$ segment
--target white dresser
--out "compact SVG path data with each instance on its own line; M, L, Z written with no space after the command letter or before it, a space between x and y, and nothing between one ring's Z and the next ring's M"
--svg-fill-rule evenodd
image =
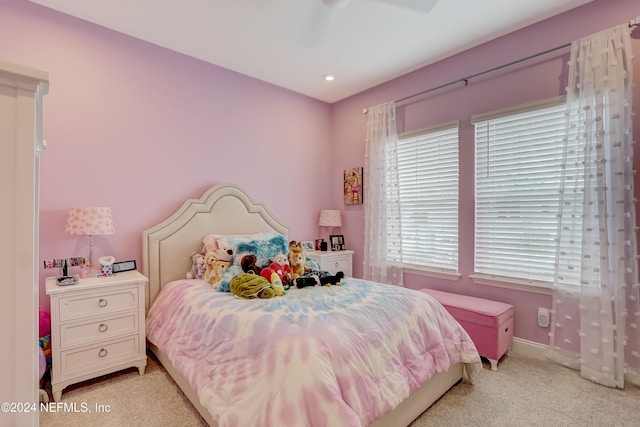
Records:
M52 381L52 389L54 400L60 400L63 389L69 385L129 367L137 367L142 376L147 365L145 334L145 290L148 279L136 270L118 273L110 277L94 277L82 279L75 285L59 286L54 277L46 278L46 293L50 296L51 310Z
M346 277L352 277L352 259L353 251L349 250L345 250L341 251L308 251L307 255L314 260L320 265L321 270L328 271L329 273L334 274L339 271L342 271Z

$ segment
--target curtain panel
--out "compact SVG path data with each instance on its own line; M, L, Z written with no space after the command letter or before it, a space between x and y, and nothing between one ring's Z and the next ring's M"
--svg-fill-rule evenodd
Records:
M582 376L603 385L622 388L627 381L640 385L640 305L637 265L636 222L634 201L632 108L633 88L632 44L628 25L622 25L572 42L567 89L567 134L563 141L564 148L555 271L552 307L553 320L550 336L550 359L580 371Z
M402 285L402 269L393 263L393 259L400 259L401 251L401 233L400 212L397 151L398 141L395 104L391 102L369 108L365 146L365 155L364 182L366 182L364 198L365 224L364 261L364 278L373 281L398 285Z

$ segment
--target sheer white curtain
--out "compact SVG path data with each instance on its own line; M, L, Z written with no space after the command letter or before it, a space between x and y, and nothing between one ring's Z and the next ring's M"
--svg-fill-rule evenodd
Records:
M568 131L564 142L566 160L563 164L564 185L561 189L561 201L553 296L553 319L550 337L550 357L559 363L580 370L582 376L598 383L613 387L624 387L625 380L640 385L640 306L637 263L633 174L632 117L633 75L630 31L627 25L622 25L573 42L571 50L567 96L567 123L575 128Z
M401 255L401 240L400 213L397 158L397 146L398 142L395 104L391 102L369 108L365 148L364 189L365 227L364 258L364 279L398 285L402 285L402 270L392 261Z

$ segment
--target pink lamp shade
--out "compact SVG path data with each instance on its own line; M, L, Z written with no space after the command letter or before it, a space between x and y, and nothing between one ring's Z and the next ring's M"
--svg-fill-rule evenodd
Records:
M324 209L320 211L319 226L334 227L341 227L342 225L341 218L341 214L339 210L326 210Z
M109 207L75 207L70 209L66 223L65 233L73 235L105 235L114 234L114 229L111 210Z
M93 259L93 245L92 236L97 235L107 235L114 234L114 230L111 209L107 207L74 207L69 211L65 229L65 234L76 235L89 235L89 255L88 262L89 272L91 273L94 266Z

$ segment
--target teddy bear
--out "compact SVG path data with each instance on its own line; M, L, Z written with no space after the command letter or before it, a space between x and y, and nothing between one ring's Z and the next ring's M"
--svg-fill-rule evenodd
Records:
M291 279L294 280L301 276L303 276L308 269L309 269L306 265L306 256L300 244L300 243L291 242L290 247L290 251L288 257L289 262L291 271Z
M203 279L205 272L206 268L205 261L205 256L201 253L197 252L193 252L191 255L192 262L192 266L190 271L186 273L186 279Z
M210 282L211 277L214 273L213 267L215 262L219 260L215 252L211 251L210 251L205 254L204 258L205 262L205 273L203 277L204 281Z
M209 280L209 282L212 286L217 287L221 281L224 274L230 266L230 262L221 260L214 261L211 269L212 271Z
M287 256L288 255L282 254L277 254L273 259L271 263L266 267L261 270L260 275L268 280L273 284L273 273L277 274L278 278L285 290L290 287L291 277L291 270Z

